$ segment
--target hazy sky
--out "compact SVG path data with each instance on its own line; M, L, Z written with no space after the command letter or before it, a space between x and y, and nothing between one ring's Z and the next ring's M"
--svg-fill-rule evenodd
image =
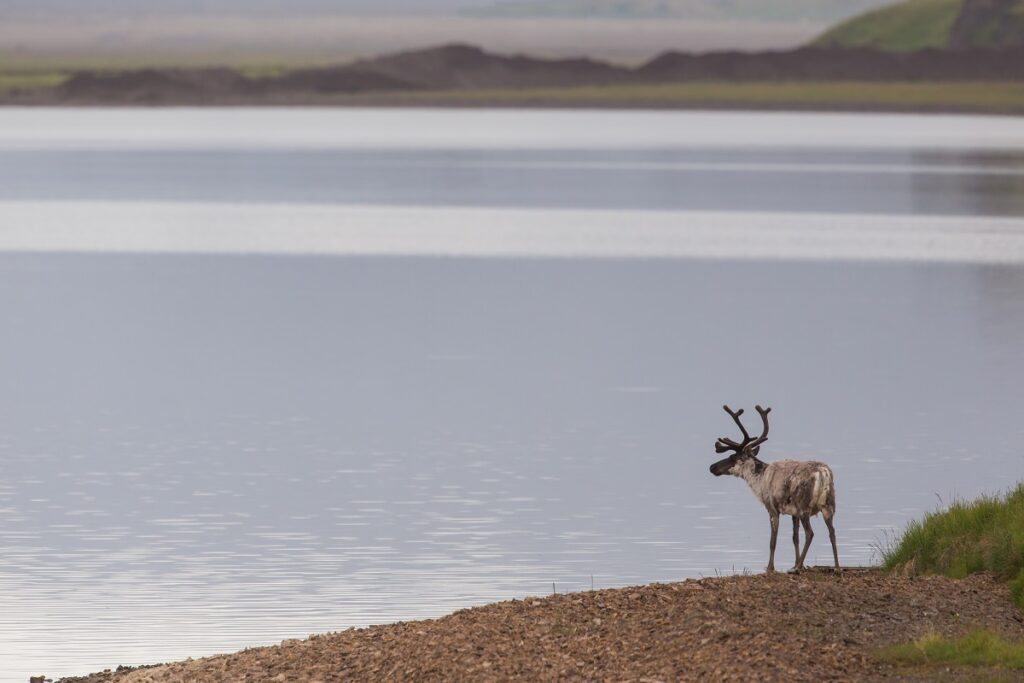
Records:
M638 63L666 50L787 49L810 41L834 21L887 0L663 0L529 0L0 0L0 53L9 63L30 66L43 63L116 65L169 64L228 64L333 63L405 49L415 49L453 42L471 43L493 51L553 57L585 55L625 63ZM528 6L524 13L479 13L497 4ZM621 18L622 7L632 8L629 20ZM656 16L667 8L670 16Z
M856 13L868 7L883 4L888 0L771 0L762 5L763 0L668 0L662 3L655 3L648 0L619 0L613 3L603 0L554 0L542 3L530 0L199 0L4 0L0 5L0 17L18 17L53 14L72 15L105 14L109 15L196 14L335 14L358 13L447 14L498 5L527 4L547 10L553 5L575 16L586 16L592 5L595 13L609 16L622 13L651 16L667 11L677 17L693 14L693 18L710 18L710 14L739 17L760 18L766 16L765 7L777 10L780 17L809 18L834 18Z
M493 0L291 0L287 2L280 0L4 0L0 5L0 15L22 15L55 12L74 14L111 13L137 13L141 14L174 13L285 13L296 14L330 12L335 13L383 11L399 11L413 13L431 13L444 12L493 4Z

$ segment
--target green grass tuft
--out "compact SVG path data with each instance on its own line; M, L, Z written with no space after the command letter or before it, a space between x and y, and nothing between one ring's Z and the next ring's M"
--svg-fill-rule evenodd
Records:
M1000 667L1014 669L1024 669L1024 643L1015 643L1007 641L997 634L983 629L975 629L962 638L950 639L934 634L926 636L911 644L895 645L884 649L878 653L878 658L884 661L896 664L922 665L929 664Z
M897 543L882 552L884 565L890 569L905 567L919 573L934 573L960 578L979 571L989 571L1010 582L1016 605L1024 607L1024 483L1002 497L984 497L971 502L955 502L948 509L928 514L923 521L912 521Z
M899 4L868 12L842 23L828 31L816 40L815 44L821 46L856 48L869 48L893 51L911 51L929 48L947 48L952 27L963 5L963 0L907 0Z

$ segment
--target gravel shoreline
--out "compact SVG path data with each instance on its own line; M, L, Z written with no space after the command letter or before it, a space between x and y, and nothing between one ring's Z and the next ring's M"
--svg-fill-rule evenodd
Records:
M439 619L354 629L204 659L62 679L60 683L197 683L257 681L502 681L801 681L976 680L982 674L998 674L998 680L1024 680L1018 672L898 668L876 661L872 653L886 645L910 641L932 631L953 636L980 625L1016 640L1024 640L1024 614L1013 605L1007 587L984 574L957 581L939 576L907 577L875 570L847 570L841 575L813 569L804 573L724 577L508 601L460 611Z

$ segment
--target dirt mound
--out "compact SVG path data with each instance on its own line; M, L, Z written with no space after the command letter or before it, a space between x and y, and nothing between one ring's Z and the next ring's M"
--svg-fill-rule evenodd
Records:
M931 631L957 636L980 624L1015 639L1024 638L1024 615L1012 605L1008 589L986 576L975 576L959 581L938 577L911 578L870 571L849 571L839 577L828 572L729 577L511 601L460 611L441 619L346 631L239 653L133 671L109 672L62 683L205 683L235 681L384 681L513 680L536 681L594 680L731 681L882 681L904 674L872 659L874 648L915 639ZM919 673L919 680L961 680L958 674L936 670Z

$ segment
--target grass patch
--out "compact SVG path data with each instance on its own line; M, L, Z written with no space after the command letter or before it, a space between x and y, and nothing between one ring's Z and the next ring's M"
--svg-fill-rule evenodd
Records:
M918 573L934 573L959 578L978 571L989 571L1009 582L1016 604L1024 608L1024 483L1002 497L984 497L971 502L956 501L947 509L930 513L921 521L912 521L895 544L883 551L883 564L888 568L907 567Z
M6 72L0 70L0 95L18 90L32 90L56 87L65 81L68 77L67 72L53 71L18 70Z
M963 0L908 0L902 3L868 12L840 24L817 39L814 44L821 46L870 48L893 51L910 51L928 48L942 48L947 46L953 24L963 5Z
M280 61L253 59L223 59L202 56L189 59L171 57L150 59L114 58L105 59L57 60L4 58L0 64L0 94L20 89L34 89L54 87L66 81L73 73L85 71L109 72L136 71L146 69L178 69L223 68L234 69L247 78L257 79L278 77L299 69L319 68L344 64L351 60L306 60Z
M1024 644L1006 641L999 635L985 629L977 629L958 639L950 639L934 634L926 636L913 643L891 646L880 651L877 656L880 660L894 664L927 665L986 666L1014 669L1024 669Z
M447 105L459 105L632 106L701 106L793 108L821 108L966 111L1000 113L1024 112L1024 84L1003 82L940 83L936 82L804 82L741 83L700 82L684 83L479 90L432 91L372 95L375 100Z

